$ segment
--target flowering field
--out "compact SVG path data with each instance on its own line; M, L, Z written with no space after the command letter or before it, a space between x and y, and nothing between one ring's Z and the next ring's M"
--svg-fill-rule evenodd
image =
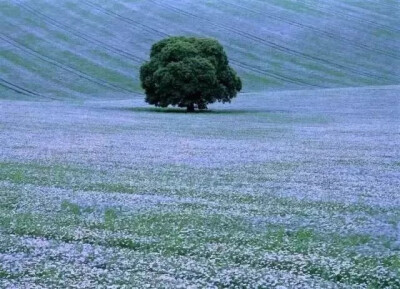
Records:
M150 45L168 36L179 35L216 38L224 46L232 66L242 78L245 91L324 88L400 84L400 4L398 0L296 0L209 0L205 1L185 0L112 0L0 0L0 98L15 98L25 94L26 99L49 98L59 99L113 97L141 92L138 73L140 65L149 58Z
M142 98L131 101L61 102L19 102L2 100L0 106L0 288L144 288L148 287L173 288L400 288L400 121L399 86L380 87L243 94L230 105L215 105L206 113L186 114L174 109L164 111L144 105Z

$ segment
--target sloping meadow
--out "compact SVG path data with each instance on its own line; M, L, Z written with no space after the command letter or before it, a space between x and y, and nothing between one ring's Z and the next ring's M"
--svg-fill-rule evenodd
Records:
M0 131L0 287L9 288L88 288L114 285L119 288L145 287L176 288L200 287L215 288L280 288L398 288L400 284L400 198L399 110L398 87L362 88L251 94L243 94L231 105L212 105L207 112L188 114L175 109L162 110L144 106L143 101L101 101L69 104L62 102L1 102Z
M400 39L399 4L395 1L267 1L253 0L240 3L232 0L216 1L130 1L124 0L112 1L42 0L36 1L17 0L13 1L0 1L0 99L46 99L129 98L141 93L138 75L139 66L147 60L151 45L162 38L179 35L217 38L226 49L231 64L243 79L244 91L254 91L374 85L399 84Z

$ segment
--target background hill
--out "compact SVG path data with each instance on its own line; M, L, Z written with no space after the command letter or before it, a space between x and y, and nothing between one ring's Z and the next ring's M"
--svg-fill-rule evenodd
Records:
M346 0L328 1L251 0L243 1L175 1L169 0L119 1L39 1L29 0L25 1L0 1L0 98L68 98L123 98L142 93L138 79L138 68L148 57L149 49L154 42L169 35L185 35L215 37L225 46L232 65L243 79L245 91L317 88L400 84L400 5L398 1L350 1Z

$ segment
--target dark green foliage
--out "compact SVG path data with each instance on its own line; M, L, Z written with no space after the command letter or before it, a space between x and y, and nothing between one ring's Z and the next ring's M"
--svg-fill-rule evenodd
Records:
M166 107L169 105L182 107L186 107L188 111L193 111L195 106L201 109L206 109L208 104L217 101L224 102L230 102L242 88L242 84L240 79L234 70L229 66L227 57L221 45L215 39L186 37L170 37L154 44L151 49L150 60L142 65L140 72L141 83L146 93L146 102L155 106Z

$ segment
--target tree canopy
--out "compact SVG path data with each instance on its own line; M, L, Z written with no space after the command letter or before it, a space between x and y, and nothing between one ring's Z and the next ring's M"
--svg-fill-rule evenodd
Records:
M218 101L225 103L230 101L242 87L241 81L234 70L229 65L228 59L221 44L216 40L208 38L180 37L171 37L162 40L154 44L151 49L150 56L150 61L146 62L141 66L140 73L140 78L142 86L146 94L146 102L155 106L166 107L169 105L181 107L186 107L188 111L194 111L195 105L200 109L206 109L208 104Z

